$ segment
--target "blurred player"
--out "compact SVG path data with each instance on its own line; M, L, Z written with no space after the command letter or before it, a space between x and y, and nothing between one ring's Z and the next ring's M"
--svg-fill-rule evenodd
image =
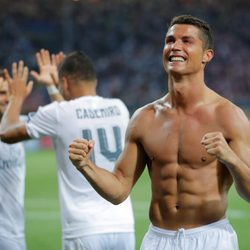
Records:
M115 161L123 149L125 132L129 118L129 113L123 102L118 99L110 99L101 97L96 94L97 78L91 60L84 54L80 52L75 52L66 56L59 67L59 88L61 93L66 101L54 102L41 108L31 117L27 123L22 123L18 118L20 110L26 95L26 88L27 76L22 64L13 64L12 96L7 110L4 115L1 130L3 140L7 142L15 142L32 138L39 138L43 136L51 136L55 147L57 160L57 168L61 209L63 249L90 249L94 250L105 249L133 250L135 246L133 213L130 198L125 199L120 205L113 205L98 195L88 182L72 165L68 157L68 146L75 137L82 137L96 140L97 146L92 156L92 160L109 171L113 170Z
M26 168L25 163L25 154L24 145L21 143L17 143L10 145L0 141L0 250L26 250L25 233L24 206L25 180L25 172ZM2 116L9 102L9 89L7 80L5 79L3 71L0 71L0 120L2 120Z

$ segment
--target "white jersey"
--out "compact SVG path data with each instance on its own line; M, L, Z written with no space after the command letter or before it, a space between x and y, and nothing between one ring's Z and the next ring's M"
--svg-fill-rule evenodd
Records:
M25 154L24 147L22 143L11 144L7 144L0 141L0 237L15 239L19 239L24 238L24 201L25 179Z
M61 205L61 218L62 222L63 238L71 238L94 234L117 232L134 232L134 220L130 197L120 205L114 205L102 198L91 186L85 178L72 164L69 159L68 152L69 145L75 138L83 138L95 140L95 146L92 155L92 160L98 165L112 171L116 160L124 146L125 131L129 120L129 113L126 107L122 101L118 99L103 98L99 96L85 96L71 101L55 102L40 108L30 119L27 123L27 128L29 135L33 138L39 138L42 136L51 136L56 151L60 201Z

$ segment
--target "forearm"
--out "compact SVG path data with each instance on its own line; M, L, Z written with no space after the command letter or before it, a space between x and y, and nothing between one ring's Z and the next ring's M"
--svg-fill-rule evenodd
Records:
M16 126L21 122L20 119L20 115L22 107L24 101L23 98L19 97L11 97L11 99L8 106L5 111L1 121L1 133L7 131L12 128Z
M227 167L231 174L233 178L236 189L240 196L245 200L249 202L250 202L250 167L245 164L244 162L239 159L235 159L231 164L227 164Z
M102 168L97 167L93 163L89 161L88 165L87 165L83 167L78 167L78 170L82 173L92 186L103 198L116 205L122 202L127 198L129 194L129 190L128 185L126 185L125 179L120 172L116 171L117 172L110 172Z

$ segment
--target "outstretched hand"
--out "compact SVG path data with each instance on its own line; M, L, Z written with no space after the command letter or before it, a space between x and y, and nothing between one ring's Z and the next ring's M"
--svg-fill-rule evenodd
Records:
M74 166L76 166L77 169L80 170L89 164L90 156L94 146L94 142L93 140L79 139L75 139L69 146L69 151L68 149L69 154L69 158Z
M5 77L9 85L10 95L11 96L17 96L22 98L23 99L24 99L31 93L33 85L33 81L29 81L28 83L29 70L27 66L24 66L24 65L23 61L19 61L18 64L15 61L12 65L12 77L9 73L7 69L4 69L4 71Z
M51 56L49 51L44 49L41 49L40 51L36 53L36 58L39 70L39 73L35 71L31 71L31 74L34 79L41 84L45 85L46 86L54 85L58 86L59 82L58 77L58 71L57 67L62 60L63 60L65 55L61 52L57 54L52 54Z

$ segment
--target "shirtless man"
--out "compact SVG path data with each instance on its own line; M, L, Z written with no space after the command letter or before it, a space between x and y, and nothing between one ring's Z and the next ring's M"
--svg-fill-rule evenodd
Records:
M206 86L204 79L204 69L206 65L213 57L213 41L209 25L204 21L188 15L173 18L166 35L163 53L163 64L168 76L168 92L164 97L137 110L133 116L127 129L125 147L116 164L115 172L111 173L100 168L91 162L90 157L94 142L83 139L75 139L69 147L69 157L78 170L84 175L95 189L106 199L115 204L122 202L128 195L147 165L151 181L152 197L149 214L151 225L142 242L141 249L158 250L162 249L211 250L228 250L239 249L236 234L226 217L228 198L228 192L233 182L240 196L250 203L250 138L249 121L241 109Z

